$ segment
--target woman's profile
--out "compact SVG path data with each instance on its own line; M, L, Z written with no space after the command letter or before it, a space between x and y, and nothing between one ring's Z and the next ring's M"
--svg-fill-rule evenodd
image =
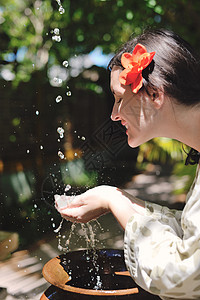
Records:
M119 121L126 127L127 141L131 147L136 147L155 137L166 137L178 140L192 148L186 162L198 163L200 148L200 58L190 45L175 33L164 29L159 30L147 30L143 34L128 41L116 54L109 63L110 77L110 87L115 99L111 117L113 121ZM112 213L125 230L124 249L126 265L131 275L138 285L153 294L157 295L162 299L200 299L200 177L199 166L197 166L197 173L193 184L187 196L186 203L183 211L176 210L138 199L115 187L103 185L93 188L78 196L66 207L60 207L57 201L55 206L63 217L73 222L86 222L108 212Z

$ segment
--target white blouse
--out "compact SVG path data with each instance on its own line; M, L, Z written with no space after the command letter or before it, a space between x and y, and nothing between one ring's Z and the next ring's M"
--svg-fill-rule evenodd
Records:
M200 299L200 172L198 167L195 179L187 196L186 203L183 211L172 210L168 208L155 204L149 202L145 202L145 215L136 214L130 218L127 224L125 232L124 244L125 261L128 269L135 282L144 289L153 294L157 295L162 299Z

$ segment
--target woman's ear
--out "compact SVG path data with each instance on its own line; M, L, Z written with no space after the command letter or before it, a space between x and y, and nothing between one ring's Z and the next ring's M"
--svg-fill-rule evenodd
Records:
M148 89L148 93L151 100L156 109L160 109L162 106L164 102L164 92L160 89Z

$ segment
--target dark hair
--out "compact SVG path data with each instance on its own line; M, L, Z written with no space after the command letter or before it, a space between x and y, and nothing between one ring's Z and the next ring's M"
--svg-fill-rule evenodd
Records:
M177 102L188 106L194 105L200 103L200 61L198 55L189 44L175 33L165 29L157 29L153 30L148 30L139 36L131 39L126 43L122 47L111 60L107 68L111 70L114 65L122 67L121 62L121 57L124 52L131 53L138 42L145 46L148 52L156 52L153 60L149 66L142 72L144 88L151 87L158 90L161 86L166 94L176 99Z
M200 152L199 152L196 150L192 148L191 148L188 154L186 151L187 157L185 161L185 165L190 165L188 164L193 165L198 164L200 159Z

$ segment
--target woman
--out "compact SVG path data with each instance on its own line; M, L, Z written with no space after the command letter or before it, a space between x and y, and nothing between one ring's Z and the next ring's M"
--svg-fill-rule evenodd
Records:
M166 30L147 31L140 36L131 40L123 46L110 62L109 67L111 71L111 87L115 100L111 117L113 121L120 121L127 129L128 144L132 147L136 147L152 138L161 136L176 139L191 147L194 154L193 158L198 160L198 151L200 151L200 61L198 55L192 50L191 46L174 33ZM188 195L184 211L178 211L140 200L117 188L108 186L100 186L89 190L81 195L77 196L67 208L57 208L63 217L74 222L86 222L108 212L112 212L125 231L124 248L126 265L131 275L140 286L151 293L159 295L163 299L200 299L200 185L200 176L198 170L195 180Z

